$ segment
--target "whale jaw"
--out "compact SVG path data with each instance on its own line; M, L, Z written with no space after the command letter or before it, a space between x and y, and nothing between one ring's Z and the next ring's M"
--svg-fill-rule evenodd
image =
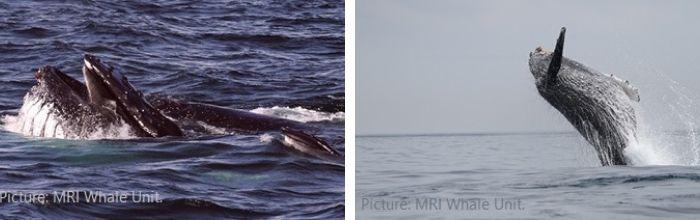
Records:
M159 111L152 106L148 101L144 99L143 94L128 82L127 78L101 62L97 57L86 54L84 60L83 74L86 80L86 85L88 92L89 99L91 104L110 109L117 112L128 124L132 126L139 136L151 137L180 136L184 134L175 123L167 118Z

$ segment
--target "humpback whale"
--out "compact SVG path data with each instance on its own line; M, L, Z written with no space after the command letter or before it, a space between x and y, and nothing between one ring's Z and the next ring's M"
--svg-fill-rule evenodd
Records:
M283 136L283 144L310 155L323 159L342 160L343 155L321 139L308 133L316 129L310 125L290 120L207 104L181 101L154 95L144 95L129 82L126 76L122 75L93 55L85 54L82 71L85 83L72 78L55 67L47 66L39 68L35 75L37 82L25 96L23 105L19 111L22 119L21 132L29 136L60 138L83 139L95 134L115 132L124 132L122 128L128 128L127 132L139 137L181 137L198 130L205 130L203 126L213 126L235 132L252 134L269 131L278 132Z
M623 150L632 143L636 142L637 124L636 115L633 103L639 101L639 95L636 88L629 83L609 74L604 74L575 61L563 56L564 43L566 28L562 27L560 34L553 52L547 51L541 47L537 47L529 56L529 68L535 80L536 87L540 95L566 118L576 129L595 149L602 165L626 165L629 161L623 156Z

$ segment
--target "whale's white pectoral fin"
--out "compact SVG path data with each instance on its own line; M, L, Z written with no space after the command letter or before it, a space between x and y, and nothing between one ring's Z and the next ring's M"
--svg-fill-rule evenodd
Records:
M640 101L640 97L639 94L638 89L629 83L629 81L623 80L614 76L611 74L610 76L613 80L616 83L620 86L628 97L632 100L638 102Z
M625 84L623 87L623 88L625 92L631 100L638 102L640 101L640 97L639 94L638 89L629 84Z
M306 133L300 130L297 130L286 127L284 127L281 129L284 139L282 143L287 146L295 149L301 152L305 153L321 158L337 158L335 159L343 158L342 154L333 148L326 142L315 136Z

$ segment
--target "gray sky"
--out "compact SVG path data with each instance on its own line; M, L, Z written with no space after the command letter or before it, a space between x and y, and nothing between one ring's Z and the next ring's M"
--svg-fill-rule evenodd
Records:
M700 1L458 1L359 0L356 4L356 122L358 135L377 134L499 132L573 131L572 126L553 108L538 95L527 64L529 52L540 45L552 50L561 26L568 27L564 55L579 61L595 69L627 79L640 90L642 114L646 123L671 129L694 125L696 115L700 118L699 108L693 103L700 103L700 15Z

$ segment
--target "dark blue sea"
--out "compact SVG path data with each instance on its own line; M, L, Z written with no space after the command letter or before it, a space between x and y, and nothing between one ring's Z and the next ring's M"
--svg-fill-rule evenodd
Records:
M634 162L628 166L601 166L593 149L576 131L545 133L501 133L438 135L367 136L357 137L356 176L356 216L361 219L696 219L700 212L700 168L697 161L700 157L697 151L697 135L684 132L658 132L651 136L644 137L637 146L630 146L624 154Z
M188 101L200 102L296 120L320 128L316 134L340 151L344 152L344 2L331 0L293 1L130 1L65 0L61 1L0 1L0 110L4 125L0 135L0 219L12 219L173 218L197 219L232 218L331 219L344 217L344 164L317 159L286 148L273 138L276 134L240 134L212 131L209 135L187 138L95 138L87 140L70 140L28 137L5 128L22 105L22 98L35 83L34 72L41 66L52 65L81 81L82 54L93 53L128 77L132 84L146 94L156 94ZM80 195L99 193L124 193L137 192L159 196L159 202L92 202L83 200L76 202L22 202L2 201L3 196L24 194L47 195L49 200L56 197L55 192L74 192Z

